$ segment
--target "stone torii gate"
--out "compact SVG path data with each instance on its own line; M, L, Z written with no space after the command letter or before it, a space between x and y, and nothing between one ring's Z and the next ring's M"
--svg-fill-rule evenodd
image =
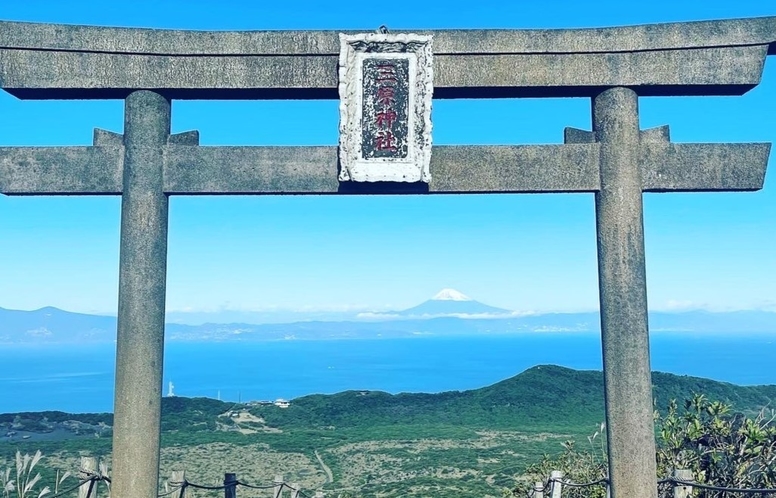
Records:
M0 22L0 87L20 99L125 99L124 135L95 129L93 147L0 147L0 192L9 195L122 195L115 410L113 495L118 498L151 498L157 495L165 302L168 200L170 195L225 194L334 194L389 193L421 194L587 192L595 194L606 412L612 497L617 498L656 498L654 441L643 235L642 192L703 191L752 191L762 188L771 144L680 144L670 142L668 126L640 131L637 99L650 96L741 95L759 84L766 55L776 55L776 17L582 30L456 30L425 32L433 36L434 98L590 97L592 104L592 132L566 129L565 144L533 146L439 146L432 148L430 184L360 183L338 180L338 147L199 147L197 131L170 135L171 99L337 99L339 33L318 31L193 32Z

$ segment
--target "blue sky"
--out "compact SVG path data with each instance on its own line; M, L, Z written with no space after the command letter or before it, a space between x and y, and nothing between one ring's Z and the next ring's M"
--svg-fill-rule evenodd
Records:
M450 286L488 304L520 311L596 310L598 297L593 195L523 195L387 197L175 197L171 198L167 303L170 310L383 309L409 307ZM0 2L0 19L81 24L190 29L353 29L371 31L384 24L393 29L589 27L771 15L776 15L774 1L644 2L494 2L298 2L138 0L132 2L60 1ZM644 201L649 302L652 309L776 309L776 164L771 160L764 190L756 193L647 194ZM74 311L111 313L116 311L120 204L119 197L46 197L12 198L0 196L0 307L28 310L50 305ZM203 145L333 145L337 143L337 102L174 102L173 106L173 132L199 128ZM506 144L561 143L564 126L590 127L590 102L585 99L530 99L522 100L434 101L434 144ZM641 127L669 124L675 142L776 142L776 57L768 59L762 84L741 98L641 98ZM20 101L0 92L0 145L89 145L94 126L121 132L123 102Z

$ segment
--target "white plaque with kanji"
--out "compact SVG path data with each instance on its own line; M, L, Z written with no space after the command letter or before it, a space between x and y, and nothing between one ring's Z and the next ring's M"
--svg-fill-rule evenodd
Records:
M340 181L373 182L430 182L429 168L431 151L431 108L433 85L431 35L370 33L372 34L340 35L341 45L339 72L340 116Z

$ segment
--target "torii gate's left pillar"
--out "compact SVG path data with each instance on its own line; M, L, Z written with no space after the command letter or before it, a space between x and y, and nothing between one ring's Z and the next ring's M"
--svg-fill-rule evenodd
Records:
M166 279L168 217L168 199L163 190L163 151L170 135L171 105L168 99L154 92L142 90L130 93L125 102L124 151L119 281L119 294L113 448L113 495L122 498L148 498L157 496L159 463Z

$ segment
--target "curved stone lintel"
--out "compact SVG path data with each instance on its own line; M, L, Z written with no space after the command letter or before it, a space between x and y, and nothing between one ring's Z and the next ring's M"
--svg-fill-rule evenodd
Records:
M21 99L91 99L124 98L135 89L154 89L173 99L338 99L338 56L160 56L0 49L0 87ZM624 86L634 88L640 96L705 95L741 95L760 83L768 45L643 52L564 54L450 55L434 56L434 98L576 97L590 97L609 87Z
M418 34L433 34L435 41L434 55L451 54L572 53L599 53L749 45L770 45L772 53L776 52L776 16L751 18L648 24L631 26L571 29L522 29L412 30ZM340 46L337 31L269 31L204 31L110 27L0 21L0 48L158 55L338 55Z
M172 99L337 99L339 38L334 31L286 31L208 32L35 24L0 21L0 86L20 99L120 99L137 89L153 89ZM590 29L550 30L445 30L418 32L434 35L434 98L592 97L607 87L622 86L634 88L640 96L701 95L740 95L759 84L766 55L776 53L776 17Z

